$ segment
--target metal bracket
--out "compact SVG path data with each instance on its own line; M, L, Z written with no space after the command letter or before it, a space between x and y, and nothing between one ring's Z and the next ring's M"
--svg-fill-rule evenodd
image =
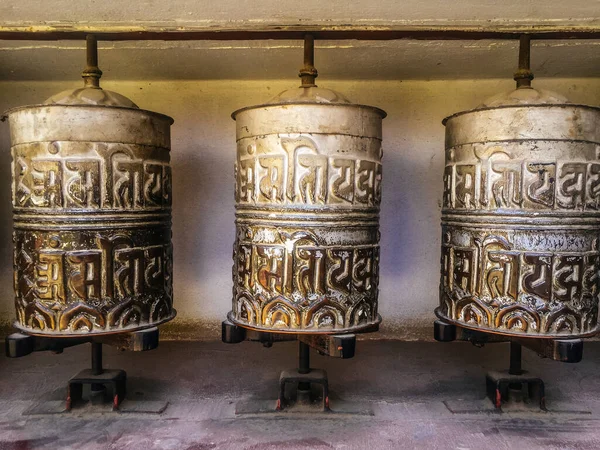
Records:
M298 335L297 340L318 351L320 354L343 359L348 359L354 357L356 348L356 335L352 334L346 334L342 335Z
M520 344L520 345L533 351L542 357L549 358L559 362L574 363L581 362L583 355L583 339L565 339L543 338L522 338L484 332L461 327L441 320L434 321L434 340L441 342L450 342L455 340L470 342L477 346L482 346L489 343L512 342Z
M222 342L231 344L246 341L252 341L259 342L268 347L277 342L292 341L297 340L306 344L323 355L344 359L348 359L353 357L355 353L356 343L356 334L350 334L333 335L325 334L275 333L260 331L242 327L233 323L228 320L222 321Z
M159 331L157 327L152 327L147 329L136 331L94 336L71 337L34 335L19 333L14 333L6 337L5 342L5 352L8 357L15 358L26 356L34 352L49 351L56 353L62 353L64 349L70 347L87 343L96 343L108 345L116 347L121 350L136 351L143 351L152 350L158 347L159 341Z

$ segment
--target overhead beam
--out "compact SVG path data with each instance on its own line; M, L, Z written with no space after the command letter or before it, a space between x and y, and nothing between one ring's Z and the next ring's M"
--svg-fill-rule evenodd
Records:
M14 25L4 26L0 24L0 40L20 40L43 41L66 40L84 40L88 34L94 34L100 41L148 41L152 40L173 41L226 40L255 40L278 39L302 40L307 33L320 40L397 40L401 39L422 40L498 40L517 39L525 33L533 39L553 40L558 39L600 39L600 26L522 25L463 26L392 26L354 26L350 25L322 26L271 25L258 27L242 26L230 28L216 27L165 26L83 25L78 24L60 25Z

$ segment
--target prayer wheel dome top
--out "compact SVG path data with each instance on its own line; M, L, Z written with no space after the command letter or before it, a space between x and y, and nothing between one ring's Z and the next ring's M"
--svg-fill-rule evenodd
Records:
M284 104L288 103L292 104L305 103L315 104L313 103L324 104L353 104L350 100L342 94L336 91L329 89L315 86L313 87L301 87L293 89L289 89L282 92L266 103L270 105L275 104Z
M387 113L381 109L371 106L354 103L341 93L330 89L313 86L308 87L300 86L300 87L286 90L274 97L266 103L242 108L237 110L232 113L232 117L235 121L237 115L243 111L264 107L288 105L322 105L359 107L371 109L380 114L382 118L386 117Z
M57 93L46 100L43 104L52 105L86 105L105 106L135 108L140 109L135 103L128 98L115 92L96 87L87 86L80 88L67 90Z
M572 103L564 96L552 91L527 87L523 87L496 95L489 98L475 108L468 110L455 113L443 119L442 124L446 125L449 120L455 117L470 113L475 113L481 111L498 108L525 107L541 107L560 106L579 107L593 109L600 109L595 106Z
M475 108L476 110L489 108L513 106L544 105L549 104L553 105L570 103L568 99L562 95L552 91L537 89L530 87L522 87L509 92L505 92L500 94L495 95L487 99L480 105Z

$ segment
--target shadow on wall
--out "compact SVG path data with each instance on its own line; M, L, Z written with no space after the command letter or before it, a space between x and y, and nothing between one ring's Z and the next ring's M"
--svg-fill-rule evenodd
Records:
M424 83L390 92L385 104L378 104L390 113L384 122L383 195L381 214L381 253L380 312L384 319L381 331L383 336L400 337L404 339L431 339L431 323L435 319L433 312L438 303L440 232L441 203L443 186L442 179L444 160L444 128L441 123L445 110L437 87Z
M171 109L175 122L172 129L172 147L171 160L173 172L173 191L174 301L180 317L175 322L182 330L193 328L192 323L204 327L210 319L225 317L226 312L231 308L231 289L232 251L234 236L234 185L233 170L235 155L235 122L228 116L232 110L231 99L219 95L201 83L198 89L186 89L185 95L173 96L169 104L155 105L168 113Z

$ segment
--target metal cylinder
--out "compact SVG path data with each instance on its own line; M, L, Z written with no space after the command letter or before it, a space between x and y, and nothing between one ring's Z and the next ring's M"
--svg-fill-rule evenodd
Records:
M8 112L12 150L12 194L14 225L14 280L17 327L31 334L59 335L102 334L141 329L172 319L175 314L172 303L171 190L170 145L170 117L141 109L120 94L89 86L53 96L45 104L17 108Z
M235 165L236 239L234 246L233 291L233 309L229 316L234 323L253 329L281 332L336 333L364 330L380 322L377 312L379 249L378 217L381 194L381 131L385 112L377 108L353 104L336 92L311 86L284 92L267 104L242 109L233 113L237 129L237 156Z
M442 248L439 317L461 326L509 335L529 337L582 337L597 333L600 256L600 108L571 104L556 94L524 87L509 94L496 97L475 110L458 113L446 119L446 152L442 220Z

